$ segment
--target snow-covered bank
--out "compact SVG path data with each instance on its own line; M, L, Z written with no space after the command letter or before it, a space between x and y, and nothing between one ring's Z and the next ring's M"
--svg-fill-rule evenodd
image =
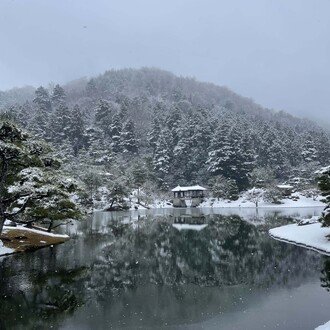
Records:
M104 187L98 189L99 198L93 200L93 211L126 210L139 210L148 209L169 208L173 208L173 202L170 195L166 195L157 194L151 195L146 198L146 195L141 189L138 194L136 190L132 191L128 197L124 197L120 202L109 202L108 190ZM262 195L258 201L258 208L307 208L324 207L327 205L322 202L323 198L322 196L312 197L308 197L302 192L295 192L289 197L284 198L275 204L265 200ZM245 192L243 191L237 200L220 199L209 197L204 198L204 201L197 207L206 208L256 208L256 203L250 199L248 195L249 191Z
M330 255L330 242L329 238L330 234L330 227L321 227L321 223L314 223L307 225L299 226L296 224L292 224L271 229L269 231L269 235L275 239L289 243L308 248L314 250L323 254Z
M330 321L328 321L328 322L324 324L319 326L316 328L314 329L317 330L330 330Z
M4 226L3 229L3 233L5 234L9 231L21 231L34 233L44 235L42 236L47 236L57 238L62 238L69 239L69 236L64 234L59 234L51 232L48 232L44 230L40 230L33 228L28 228L24 226L18 225L16 227Z
M295 193L291 195L294 198L286 198L281 200L281 204L275 204L261 200L258 204L258 208L293 208L298 207L296 208L311 207L324 207L327 205L321 201L322 197L321 196L315 199L306 197L299 193ZM252 208L257 208L254 202L248 201L243 195L234 201L220 199L219 200L212 198L206 198L205 201L198 207L214 207L219 208L224 207L229 208L233 207L234 208L241 208L245 207Z
M68 235L52 233L32 228L27 228L23 226L18 226L14 227L8 226L4 226L3 231L1 235L2 241L0 239L0 256L11 254L18 252L22 252L62 243L70 239Z

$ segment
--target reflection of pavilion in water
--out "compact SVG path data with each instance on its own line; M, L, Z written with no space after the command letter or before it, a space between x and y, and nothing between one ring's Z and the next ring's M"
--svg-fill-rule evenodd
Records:
M171 225L175 228L180 231L183 230L191 230L200 231L209 225L205 222L207 222L205 216L201 215L195 215L181 214L183 215L175 216L174 219L174 223Z

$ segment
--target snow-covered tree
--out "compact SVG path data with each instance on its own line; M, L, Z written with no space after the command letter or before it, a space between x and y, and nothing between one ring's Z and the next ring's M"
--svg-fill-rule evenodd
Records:
M265 193L265 190L260 188L252 188L246 192L244 196L246 200L247 200L254 203L257 208L259 204L259 203L262 199Z
M63 88L58 84L54 87L51 97L51 99L53 106L55 109L59 107L67 105L66 104L66 94Z
M94 166L90 166L88 171L84 172L80 177L81 179L84 183L88 192L90 201L92 204L93 198L97 190L104 182L98 168Z
M137 141L135 134L135 130L133 121L129 120L127 120L124 124L121 133L121 146L124 153L135 154L138 152L138 148Z
M267 187L269 184L275 180L275 176L274 173L271 168L267 167L256 167L251 171L250 176L250 182L253 186L261 188L263 187Z
M51 136L52 142L59 144L62 144L69 138L70 134L71 114L68 107L64 105L59 105L51 115L50 120L49 128Z
M87 144L87 142L85 138L85 122L82 115L81 111L78 105L75 105L71 112L70 117L70 119L68 127L68 133L71 143L73 150L74 155L77 155L78 151L82 148Z
M148 134L148 143L154 153L156 147L157 141L159 137L160 131L161 131L159 119L156 117L154 117L151 124L151 128Z
M133 188L138 190L137 191L137 195L138 203L140 202L140 190L143 185L144 185L148 178L148 171L147 167L145 163L137 160L133 165L130 171L129 175L133 184Z
M169 146L167 140L168 135L169 137L169 131L167 130L163 130L165 131L162 131L156 144L156 147L155 152L153 158L153 163L155 174L156 172L157 180L159 181L159 185L163 188L167 188L167 183L166 178L169 173L170 169L170 151Z
M93 98L97 97L98 93L97 87L96 86L95 79L91 78L86 85L86 89L85 89L87 96Z
M113 115L114 114L114 110L113 106L110 105L110 103L104 100L100 100L97 104L94 122L95 120L95 125L101 128L105 133L109 133L109 128L111 124Z
M114 153L118 153L122 151L121 139L122 129L122 123L119 114L115 114L112 119L111 125L109 127L109 135L111 139L111 146Z
M44 87L40 86L40 87L36 89L35 94L35 98L33 99L33 103L36 105L38 110L41 111L47 111L47 112L51 111L51 104L50 97L48 92Z
M325 201L327 204L322 214L321 221L324 226L330 226L330 166L328 166L323 168L317 172L318 176L318 184Z
M49 124L50 112L42 108L41 108L36 110L36 111L32 117L28 126L28 129L33 132L34 135L39 138L48 140L50 137Z
M210 187L213 197L226 199L235 200L238 198L238 189L235 181L231 179L226 178L221 175L217 175L219 176L212 177L209 182L210 183Z
M73 193L77 187L74 181L65 177L60 170L60 163L55 159L51 157L49 147L35 140L30 136L19 129L13 124L9 122L0 122L0 233L6 218L16 222L25 223L31 223L40 220L47 219L51 221L77 217L79 214L78 209L76 204L70 200L70 193Z

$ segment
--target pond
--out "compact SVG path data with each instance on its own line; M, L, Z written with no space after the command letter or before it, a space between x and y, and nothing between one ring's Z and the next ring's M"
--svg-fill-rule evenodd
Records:
M293 218L319 215L322 209L237 209L162 209L147 211L95 213L91 219L84 222L71 224L62 229L71 235L72 239L65 244L28 253L14 255L0 260L0 329L206 329L312 329L330 320L330 258L309 250L273 240L267 235L270 228L291 222Z

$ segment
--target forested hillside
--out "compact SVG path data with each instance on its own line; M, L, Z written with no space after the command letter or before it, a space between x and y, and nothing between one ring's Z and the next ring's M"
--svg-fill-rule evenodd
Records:
M3 116L14 120L37 136L53 144L68 171L87 182L91 195L104 181L115 191L147 185L165 189L178 184L210 184L213 178L220 175L241 190L253 185L255 180L263 181L262 173L267 173L267 178L283 181L293 177L310 175L321 165L325 165L330 157L329 134L310 121L295 118L283 112L277 112L265 109L225 88L187 78L177 77L170 73L156 69L145 68L138 70L128 69L116 71L112 70L90 80L81 79L62 86L56 85L50 88L38 87L31 98L31 88L0 93Z

